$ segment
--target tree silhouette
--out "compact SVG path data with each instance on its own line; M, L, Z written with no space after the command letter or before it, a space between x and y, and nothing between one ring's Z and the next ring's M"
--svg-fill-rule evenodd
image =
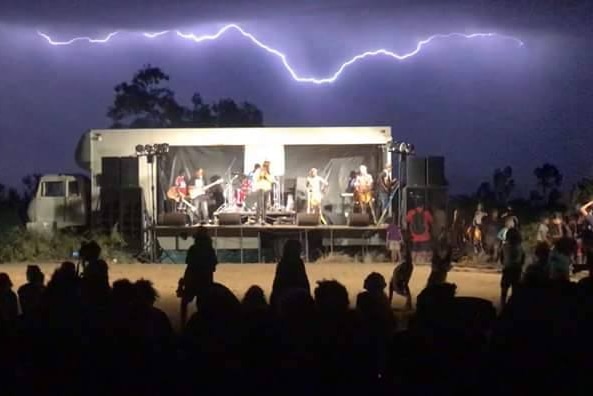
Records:
M512 167L508 166L503 169L495 169L493 176L493 188L496 202L501 205L506 205L513 190L515 186L515 183L513 177Z
M231 99L222 99L213 105L205 104L199 92L193 95L191 100L192 108L187 108L177 102L173 91L165 85L171 78L159 68L147 65L134 75L132 81L118 84L115 88L115 94L114 103L109 107L107 115L112 121L112 128L157 128L180 127L222 127L263 126L263 114L253 103L245 102L239 105Z
M534 170L534 174L537 179L537 186L541 189L542 195L546 200L551 189L560 187L562 180L562 175L556 166L548 163L544 163L541 167L539 167Z
M484 182L480 184L476 193L476 197L478 201L484 203L488 205L494 201L495 201L495 195L489 182Z
M169 77L159 68L146 65L134 75L131 83L125 82L121 83L114 88L116 94L113 105L109 107L108 116L113 121L112 128L128 127L137 128L156 128L169 127L183 119L183 108L175 101L173 90L162 86L163 82L169 81Z

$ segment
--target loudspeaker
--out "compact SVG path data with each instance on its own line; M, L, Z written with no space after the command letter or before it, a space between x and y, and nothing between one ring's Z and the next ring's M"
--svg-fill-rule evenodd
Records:
M315 226L320 224L320 216L317 214L311 213L313 214L305 213L298 213L297 216L297 225L302 226Z
M138 157L121 157L120 160L120 166L119 164L120 172L120 177L119 175L120 182L120 186L124 188L133 187L139 186L138 173Z
M446 210L448 202L448 193L446 187L406 187L404 197L404 213L414 208L418 205L422 205L423 207L432 211L439 209Z
M102 187L100 201L101 208L98 226L105 232L110 232L116 226L129 247L134 248L141 248L144 229L144 217L143 219L144 206L143 193L141 187L124 189L116 187L108 188Z
M217 215L218 219L218 224L221 225L240 225L242 224L241 215L240 213L221 213Z
M118 188L120 185L120 161L119 157L102 157L102 169L101 173L100 186L103 188Z
M444 157L428 157L426 161L427 182L426 180L427 186L446 186L445 173L445 161Z
M426 186L426 166L427 162L425 157L408 157L406 161L406 177L408 186Z
M340 213L324 213L324 216L327 221L329 225L347 225L348 221L346 216L344 214Z
M102 160L101 187L112 188L126 188L137 187L139 186L138 173L138 157L103 157Z
M185 213L177 212L171 213L161 213L158 217L158 224L165 226L185 226L188 222L188 217Z
M352 213L349 215L348 224L350 226L359 227L363 227L371 225L370 224L370 217L368 213Z

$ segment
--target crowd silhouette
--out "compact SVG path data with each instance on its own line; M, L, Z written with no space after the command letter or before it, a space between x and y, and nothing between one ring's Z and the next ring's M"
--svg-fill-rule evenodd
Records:
M179 288L183 327L176 335L166 314L154 306L159 296L149 279L132 282L123 278L110 283L108 265L100 257L100 248L95 245L82 249L82 268L70 262L63 263L44 286L44 276L38 266L27 266L27 283L14 292L9 275L0 272L0 366L2 394L225 394L229 393L288 394L358 393L371 394L446 394L462 392L485 394L532 393L540 389L553 394L582 391L591 385L590 345L593 338L593 279L591 275L574 284L565 273L565 257L570 257L573 246L559 239L551 253L540 245L536 251L536 259L524 274L520 270L525 254L520 248L520 237L510 230L503 254L503 308L498 316L493 303L476 297L456 297L456 285L447 282L451 252L446 238L439 239L433 250L432 272L425 287L416 298L416 310L405 327L397 318L391 304L393 292L405 297L407 307L412 308L412 296L408 285L413 269L411 249L403 242L403 258L388 283L380 273L370 273L362 284L364 291L353 297L337 279L309 283L299 241L288 241L276 270L269 302L261 286L251 286L241 301L225 286L214 281L217 260L209 235L199 231L187 258L187 268ZM198 310L186 321L187 307L194 299ZM585 237L585 253L593 258L590 234Z

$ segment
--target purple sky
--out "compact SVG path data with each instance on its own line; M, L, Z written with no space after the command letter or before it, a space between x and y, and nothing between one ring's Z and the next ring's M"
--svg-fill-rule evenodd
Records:
M0 183L17 184L23 175L33 172L77 171L73 152L79 136L88 129L109 126L105 113L113 98L113 87L147 63L159 66L172 77L171 85L180 101L187 102L196 90L208 101L224 97L251 101L263 109L266 125L392 125L394 137L414 143L420 153L445 155L453 191L474 191L480 182L490 177L494 167L513 165L523 192L532 189L534 168L545 161L558 164L568 184L583 176L593 176L593 163L590 145L593 128L593 54L591 35L574 10L575 24L562 23L552 17L559 10L539 10L539 17L507 18L504 11L487 9L413 10L388 6L386 1L370 2L355 1L301 2L296 6L284 1L200 2L179 1L176 7L162 9L161 2L142 0L131 2L104 1L101 7L80 1L59 0L25 8L19 4L0 7L0 64ZM152 41L126 34L106 45L77 44L53 48L35 33L38 28L63 41L79 35L103 36L111 30L152 31L178 27L196 33L212 33L228 22L236 22L268 44L286 52L290 63L302 74L324 76L334 71L343 61L362 51L383 47L398 52L409 52L418 41L436 33L494 31L519 37L526 43L523 47L501 39L435 41L416 57L402 62L381 58L365 60L348 69L335 84L322 86L300 84L291 79L276 59L233 32L216 42L196 44L171 36Z

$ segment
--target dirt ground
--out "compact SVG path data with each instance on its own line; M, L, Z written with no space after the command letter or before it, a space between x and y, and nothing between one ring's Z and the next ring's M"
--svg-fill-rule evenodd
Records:
M110 264L110 281L125 278L132 280L143 278L150 279L154 284L160 295L157 305L169 315L175 327L178 327L179 301L175 294L178 280L182 276L185 266L172 264ZM379 272L389 281L394 266L387 263L309 263L306 268L313 289L316 281L324 279L336 279L347 287L351 303L355 303L356 295L362 290L363 280L370 272ZM215 281L227 285L240 299L251 285L256 284L262 287L269 297L275 269L275 264L219 264L215 276ZM459 296L476 296L491 300L496 304L498 299L500 275L494 271L480 271L473 269L456 268L450 274L448 280L457 284L457 291ZM0 264L0 272L8 273L14 285L14 291L25 282L26 264ZM413 295L417 295L424 287L430 270L429 266L416 266L410 284ZM58 264L43 264L41 267L48 281ZM396 309L404 305L403 297L395 296L393 304Z

